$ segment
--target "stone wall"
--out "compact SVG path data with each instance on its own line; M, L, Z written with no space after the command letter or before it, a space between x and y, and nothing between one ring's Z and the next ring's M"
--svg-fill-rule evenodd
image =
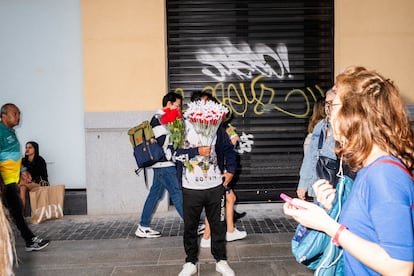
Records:
M143 173L138 176L134 172L137 167L127 132L130 128L139 124L144 120L149 120L156 111L149 111L145 112L113 112L85 113L86 172L87 212L92 215L111 214L141 213L148 191L145 184ZM168 209L168 198L166 195L158 208L159 211ZM152 182L152 169L147 170L149 186Z

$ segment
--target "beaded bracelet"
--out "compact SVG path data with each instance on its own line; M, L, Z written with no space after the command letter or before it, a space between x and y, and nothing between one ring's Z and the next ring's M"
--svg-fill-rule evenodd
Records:
M342 223L336 232L332 240L333 243L338 246L341 246L339 242L339 237L343 230L346 229L346 225L345 227Z

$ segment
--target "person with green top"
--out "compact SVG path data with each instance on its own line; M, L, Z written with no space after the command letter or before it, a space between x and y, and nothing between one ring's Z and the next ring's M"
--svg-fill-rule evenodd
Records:
M22 156L20 149L20 144L16 136L14 128L16 126L20 123L20 111L17 106L11 103L7 103L2 106L0 111L1 115L0 130L0 167L1 183L4 193L3 197L5 206L8 210L26 244L25 251L36 251L41 250L49 244L49 241L41 239L32 233L23 216L22 207L22 202L19 195L18 183L21 175L28 174L26 168L21 166Z

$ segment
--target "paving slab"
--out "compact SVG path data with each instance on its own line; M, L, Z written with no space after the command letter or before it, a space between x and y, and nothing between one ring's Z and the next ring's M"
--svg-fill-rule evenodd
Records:
M182 233L183 223L174 210L155 214L152 223L152 227L163 232L162 237L152 239L138 238L134 235L138 216L134 214L111 216L64 216L62 220L50 221L37 225L30 225L34 232L42 237L51 239L50 245L41 251L35 252L25 252L22 240L16 233L16 247L20 265L15 271L16 275L45 276L53 275L62 276L93 275L108 276L140 275L149 276L178 275L184 262L185 256ZM244 209L249 213L236 224L237 228L248 232L248 236L242 240L227 243L227 254L230 265L238 275L314 275L311 271L295 261L290 250L290 241L297 223L287 218L280 212L280 206L267 206L263 208ZM197 275L221 275L215 271L215 261L212 256L209 248L200 248L198 270Z

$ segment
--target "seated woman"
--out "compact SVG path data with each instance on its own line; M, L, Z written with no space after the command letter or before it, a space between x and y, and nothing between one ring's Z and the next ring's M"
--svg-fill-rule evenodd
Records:
M48 183L48 179L47 168L45 160L39 155L39 144L33 141L26 142L25 152L25 156L22 160L22 164L23 168L26 168L30 175L26 177L21 178L18 185L20 189L20 195L22 202L23 206L23 210L25 210L26 198L27 192L38 186L43 182Z

